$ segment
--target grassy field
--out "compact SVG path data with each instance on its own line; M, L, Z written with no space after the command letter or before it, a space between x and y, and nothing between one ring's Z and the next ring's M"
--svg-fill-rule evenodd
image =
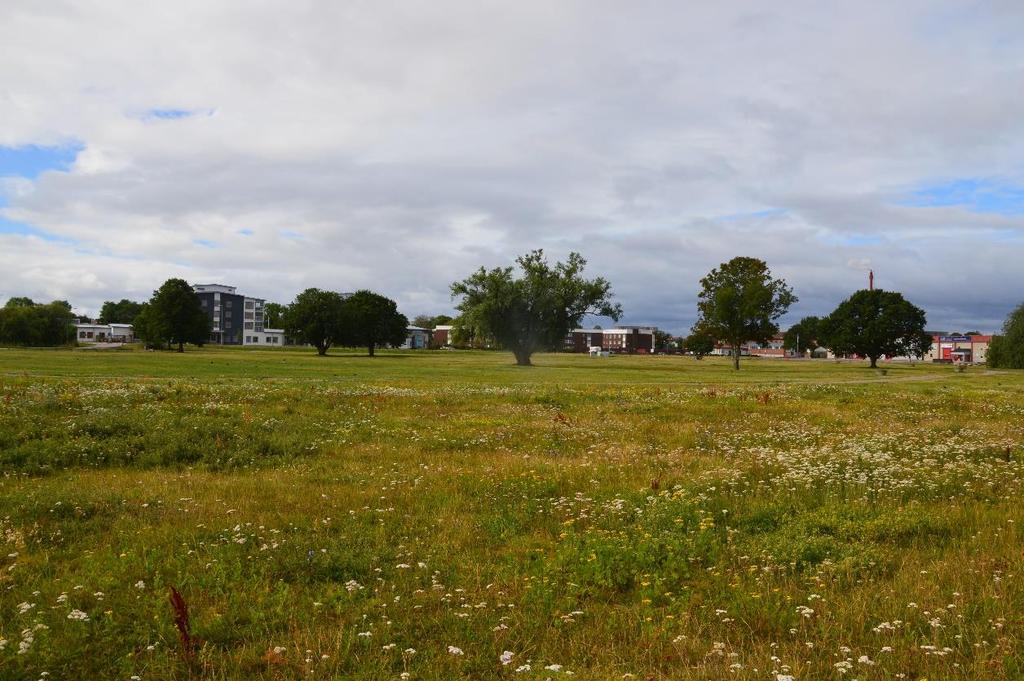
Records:
M1024 520L1024 374L928 365L891 365L885 375L855 363L750 361L736 374L723 361L660 357L538 356L535 368L514 367L509 354L416 351L317 358L311 351L210 349L185 353L0 350L0 679L66 679L458 679L789 679L1015 679L1024 677L1024 548L1018 528ZM168 595L175 586L189 607L192 649L180 641Z

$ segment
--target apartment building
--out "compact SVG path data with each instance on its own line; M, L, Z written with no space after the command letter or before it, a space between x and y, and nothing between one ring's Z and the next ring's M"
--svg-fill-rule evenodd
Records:
M268 342L264 326L264 299L248 297L237 293L237 287L218 284L198 284L193 287L204 310L211 319L211 343L227 345L259 345Z

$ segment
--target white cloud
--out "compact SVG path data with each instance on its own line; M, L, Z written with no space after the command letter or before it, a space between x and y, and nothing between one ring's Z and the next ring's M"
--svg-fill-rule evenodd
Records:
M2 214L74 243L3 234L4 293L63 297L94 311L104 299L146 295L168 275L233 283L253 294L286 301L304 287L373 288L395 297L408 314L449 310L448 285L480 265L497 266L536 246L560 256L576 248L613 284L630 320L685 330L695 314L696 283L710 268L736 254L763 257L802 297L793 314L825 313L864 281L850 262L871 262L880 286L899 288L929 311L933 326L994 326L1021 295L1024 215L979 214L963 207L909 207L899 199L919 186L960 177L990 177L1024 185L1024 101L1019 88L1024 48L1015 34L1024 16L1019 2L967 7L957 2L788 3L768 10L760 1L703 6L688 3L479 3L183 2L159 5L123 2L54 3L8 0L0 10L0 41L9 57L0 64L0 145L80 143L85 146L70 171L2 185L9 204ZM153 116L157 110L192 112L178 117Z

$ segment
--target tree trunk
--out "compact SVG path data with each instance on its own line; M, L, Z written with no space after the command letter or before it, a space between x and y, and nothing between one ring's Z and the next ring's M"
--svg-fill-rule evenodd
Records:
M375 348L375 344L371 342L368 346L368 353L370 357L374 357Z
M522 366L531 366L531 352L527 350L513 350L516 360L517 365Z
M870 359L870 368L877 368L877 357L875 356L871 356Z
M325 343L319 343L316 345L317 351L319 356L325 356L327 351L328 347Z
M735 344L733 348L733 366L734 370L740 370L740 358L741 348L739 344Z
M183 341L179 341L178 344L178 348L177 352L182 353L183 353Z

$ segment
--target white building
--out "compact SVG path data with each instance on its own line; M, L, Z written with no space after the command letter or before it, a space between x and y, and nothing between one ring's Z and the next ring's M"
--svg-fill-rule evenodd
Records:
M247 346L281 347L288 344L283 329L271 329L267 328L260 331L245 331L243 344Z
M76 337L79 343L122 343L135 341L133 325L114 323L110 324L90 323L76 323Z

